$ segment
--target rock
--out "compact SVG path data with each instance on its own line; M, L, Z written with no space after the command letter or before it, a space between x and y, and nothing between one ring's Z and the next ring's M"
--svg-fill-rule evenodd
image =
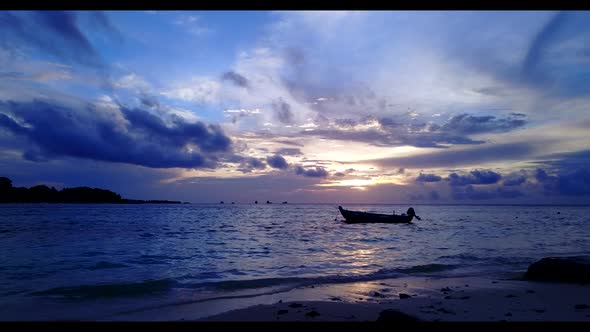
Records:
M305 314L305 315L313 318L320 315L320 313L314 310L313 310L309 312Z
M448 292L453 291L448 287L444 287L446 288L442 288L441 291L442 292Z
M284 309L280 310L278 310L277 314L280 315L288 313L288 310Z
M412 297L409 295L404 293L400 293L399 296L400 299L406 299Z
M582 309L589 309L590 307L590 305L582 304L576 304L575 307L575 309L581 310Z
M373 297L384 298L386 297L382 294L378 292L374 291L375 292L371 292L369 295Z
M381 311L377 320L377 322L415 322L420 321L416 318L408 315L392 309L387 309L382 311Z
M590 256L571 256L569 257L546 257L530 265L524 277L524 280L547 281L570 283L590 283Z
M282 303L282 300L279 300L278 303Z
M293 308L298 308L303 306L302 304L298 303L293 303L289 305L288 306L288 307Z

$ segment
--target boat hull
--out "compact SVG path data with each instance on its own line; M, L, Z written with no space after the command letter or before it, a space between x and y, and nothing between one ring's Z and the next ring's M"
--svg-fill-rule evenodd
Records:
M399 215L390 215L371 213L362 212L346 210L341 207L339 207L340 212L345 219L345 223L353 224L356 223L411 223L413 216Z

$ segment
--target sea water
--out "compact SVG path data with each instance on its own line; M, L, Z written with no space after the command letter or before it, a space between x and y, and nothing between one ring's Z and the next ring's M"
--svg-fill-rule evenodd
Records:
M105 319L120 312L150 307L225 297L251 295L284 291L304 285L376 280L412 275L440 277L451 276L519 276L533 262L543 257L590 254L590 207L560 206L422 205L414 205L416 212L422 219L411 224L344 224L335 204L159 204L131 205L83 204L2 204L0 208L0 320ZM387 205L345 205L346 209L383 213L404 212L409 206Z

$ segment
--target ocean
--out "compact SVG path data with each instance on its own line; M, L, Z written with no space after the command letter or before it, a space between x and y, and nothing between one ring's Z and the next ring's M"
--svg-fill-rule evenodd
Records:
M122 312L163 305L170 305L285 291L305 285L377 280L412 275L439 277L456 276L493 276L513 278L522 274L531 263L543 257L589 254L590 250L590 207L566 206L415 205L416 214L423 219L412 224L344 224L335 204L160 204L131 205L77 204L2 204L0 208L0 320L103 320ZM407 211L408 205L343 205L346 209L386 213Z

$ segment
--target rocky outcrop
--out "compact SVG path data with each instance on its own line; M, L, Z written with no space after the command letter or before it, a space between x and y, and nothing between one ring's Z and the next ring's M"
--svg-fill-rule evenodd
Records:
M570 257L550 257L544 258L530 265L524 277L525 280L544 281L571 283L581 283L590 284L590 256L572 256Z

